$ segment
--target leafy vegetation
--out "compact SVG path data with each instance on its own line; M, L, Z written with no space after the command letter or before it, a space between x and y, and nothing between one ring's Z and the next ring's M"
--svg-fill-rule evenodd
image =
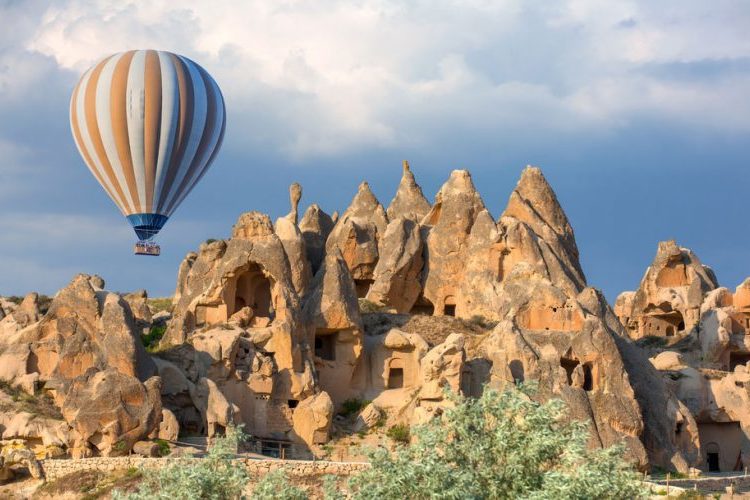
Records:
M386 431L386 435L393 440L400 443L410 443L410 429L408 425L404 424L397 424L392 426Z
M215 439L205 458L196 460L185 459L158 470L145 470L143 481L136 491L127 493L118 490L113 493L113 499L144 500L158 499L167 500L183 499L192 500L206 499L213 500L239 499L248 480L247 472L241 464L233 461L238 445L247 438L240 428L228 427L225 436Z
M338 413L342 416L346 418L357 414L371 402L370 400L363 400L356 398L348 399L342 403L342 410Z
M287 475L283 469L279 469L268 473L260 480L253 490L251 500L306 500L308 497L305 491L289 482Z
M360 313L370 313L383 312L386 308L383 306L377 304L364 298L359 298L358 301L359 309Z
M528 397L529 388L523 387L502 392L487 389L481 398L474 400L451 396L457 406L447 410L442 417L411 429L416 438L410 445L398 447L393 453L382 447L369 453L371 468L352 478L350 482L351 494L354 498L368 499L391 498L495 498L499 499L516 498L552 499L563 498L635 498L643 495L638 476L624 460L622 447L593 451L586 450L588 433L584 422L565 422L566 406L558 399L539 404Z
M157 445L159 449L159 456L163 457L168 455L171 453L171 449L169 444L166 440L160 439L155 439L154 441Z
M166 325L159 326L155 326L150 328L148 334L142 334L141 339L142 343L148 352L153 352L158 351L159 343L164 334L166 330Z

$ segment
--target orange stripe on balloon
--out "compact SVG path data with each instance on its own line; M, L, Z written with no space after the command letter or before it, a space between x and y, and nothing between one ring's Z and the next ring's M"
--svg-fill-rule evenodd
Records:
M138 206L133 208L137 211L142 211L144 200L139 201L139 197L131 153L128 131L127 112L127 86L129 70L135 51L129 51L123 55L116 65L112 77L110 92L110 113L112 129L118 156L126 181L129 190Z
M146 52L145 65L144 88L144 161L146 185L146 208L145 212L149 213L153 212L154 191L154 183L158 158L162 108L162 79L160 61L157 52L152 49Z
M102 165L107 176L123 203L122 209L127 213L133 213L133 207L128 205L128 199L125 195L120 185L109 161L100 135L96 113L96 95L98 83L101 72L106 64L113 56L110 56L98 64L92 72L84 97L84 108L86 121L90 138L94 146L94 152Z

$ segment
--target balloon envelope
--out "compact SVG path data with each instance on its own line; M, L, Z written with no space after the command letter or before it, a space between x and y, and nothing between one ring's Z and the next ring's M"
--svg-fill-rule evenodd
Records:
M94 176L128 220L141 240L148 240L158 233L171 215L209 168L221 145L225 128L225 107L220 89L211 76L200 66L185 57L168 52L151 50L135 50L109 56L88 70L80 79L71 98L70 115L71 129L80 154Z

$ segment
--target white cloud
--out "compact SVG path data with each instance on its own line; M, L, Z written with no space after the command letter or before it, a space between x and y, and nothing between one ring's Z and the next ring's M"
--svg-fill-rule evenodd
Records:
M509 125L505 119L520 117L527 125L586 130L627 125L634 115L646 112L683 122L729 130L748 131L750 123L734 103L747 98L747 88L732 75L721 76L715 87L693 82L668 82L639 71L644 64L750 58L750 39L744 35L750 13L746 3L726 1L717 6L703 2L670 1L656 6L647 1L602 2L589 0L536 4L516 0L459 2L335 1L296 2L234 1L135 2L71 0L56 2L45 10L22 43L25 49L55 58L59 66L80 72L104 55L134 47L156 47L189 55L202 63L219 80L230 109L229 147L261 146L298 159L320 155L333 155L369 147L400 147L414 142L416 136L429 147L431 138L406 127L403 116L436 118L447 124L476 128L475 116L491 109L499 116L481 119L487 134L514 133L518 124Z

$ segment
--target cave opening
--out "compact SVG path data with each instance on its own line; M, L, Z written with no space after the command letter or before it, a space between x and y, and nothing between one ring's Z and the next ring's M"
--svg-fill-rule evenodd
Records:
M233 304L231 304L230 315L234 314L245 307L251 307L254 318L266 318L270 321L274 320L275 314L272 298L271 289L271 282L265 275L258 264L252 263L247 270L237 276L234 291Z
M324 360L335 361L336 357L336 351L335 349L338 332L330 333L325 333L316 333L314 343L314 351L316 356Z

